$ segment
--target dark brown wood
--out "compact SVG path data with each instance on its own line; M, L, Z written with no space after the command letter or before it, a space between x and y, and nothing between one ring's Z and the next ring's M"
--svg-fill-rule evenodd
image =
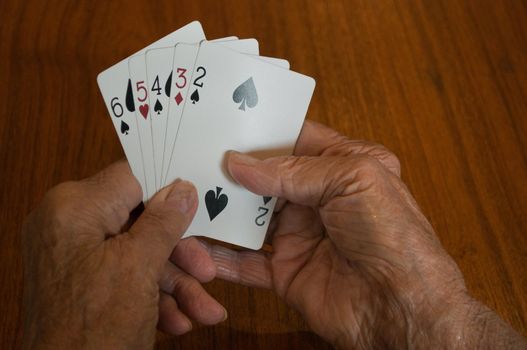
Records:
M0 349L19 348L22 340L21 323L22 268L20 253L20 232L23 219L51 186L65 180L82 178L124 156L95 82L97 73L155 39L194 19L200 19L209 39L229 35L258 38L263 55L287 58L294 70L316 77L317 86L308 117L321 121L354 138L369 139L385 144L401 158L404 178L444 244L460 266L472 294L490 306L525 336L527 329L527 2L519 0L360 1L356 0L292 1L72 1L4 0L0 2L0 236ZM206 286L231 312L227 322L215 327L200 327L181 338L160 337L159 348L221 348L240 349L263 348L324 348L324 342L310 333L300 317L271 293L216 281Z

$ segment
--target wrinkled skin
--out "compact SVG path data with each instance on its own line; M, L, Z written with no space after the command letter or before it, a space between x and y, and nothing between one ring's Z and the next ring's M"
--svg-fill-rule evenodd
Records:
M454 262L444 250L431 227L400 178L399 160L382 146L367 142L353 141L320 124L306 122L294 156L273 158L261 161L238 153L231 153L228 163L230 173L237 182L254 193L282 198L270 229L273 252L269 254L249 251L236 252L219 246L208 246L208 252L217 266L217 275L224 279L247 285L273 289L292 306L300 311L314 331L338 347L348 348L421 347L465 347L469 339L464 335L467 324L488 310L468 296L461 273Z
M142 196L140 188L126 162L120 162L86 180L61 184L49 192L37 209L33 211L26 221L24 229L25 285L25 326L24 347L30 349L70 349L76 347L110 349L144 349L154 346L156 324L171 334L181 334L191 329L191 318L205 324L213 324L224 320L226 316L224 308L205 292L198 280L210 280L214 275L214 270L202 270L193 277L182 271L169 261L174 247L194 216L197 206L196 190L191 183L178 181L158 193L147 205L145 210L126 232L121 232L127 223L131 211L141 202Z
M192 329L191 320L204 324L215 324L227 318L226 310L202 288L201 284L217 277L246 285L272 289L303 315L313 330L339 348L526 348L525 340L487 308L469 296L458 268L441 246L433 230L399 177L400 167L397 158L382 146L362 141L352 141L319 124L306 122L293 156L272 158L262 161L234 152L228 156L228 169L234 180L254 193L280 197L269 230L273 253L233 250L192 239L179 240L197 210L196 190L189 182L177 181L156 194L136 221L130 219L130 213L141 201L141 189L124 161L113 165L90 179L62 184L51 190L27 219L24 229L25 285L25 347L29 349L65 348L134 349L152 348L157 324L162 331L177 335Z

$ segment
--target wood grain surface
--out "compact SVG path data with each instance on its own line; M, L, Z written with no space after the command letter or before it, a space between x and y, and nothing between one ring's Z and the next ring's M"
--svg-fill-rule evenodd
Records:
M378 0L154 1L80 1L4 0L0 2L0 326L0 349L18 349L22 341L22 265L20 251L20 233L23 219L50 187L62 181L86 177L124 156L96 83L97 73L167 33L195 19L200 20L209 39L231 35L258 38L262 55L288 58L294 70L314 77L318 82L307 118L324 122L352 138L368 139L385 144L401 158L403 177L449 253L454 257L464 274L468 288L474 296L497 311L511 325L525 335L527 331L527 2L519 0ZM160 335L158 348L293 349L321 349L329 346L310 332L302 319L269 291L252 289L215 280L206 287L229 311L229 320L216 327L196 327L192 333L176 338Z

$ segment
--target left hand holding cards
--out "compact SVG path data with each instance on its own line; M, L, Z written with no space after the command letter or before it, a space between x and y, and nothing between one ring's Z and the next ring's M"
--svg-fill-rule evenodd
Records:
M208 326L223 321L226 317L226 310L202 288L200 283L214 277L202 262L186 268L186 273L174 264L173 250L192 219L198 204L195 188L188 182L178 181L164 188L151 199L132 225L128 223L130 212L141 203L142 193L126 162L122 161L109 167L89 180L61 184L50 191L42 202L27 218L23 232L25 277L24 300L26 316L24 338L25 347L29 349L55 348L60 349L91 348L112 349L148 349L154 344L157 324L162 331L178 335L191 330L191 319ZM193 261L199 261L199 255L193 255Z
M315 85L312 78L290 71L288 62L281 59L259 56L258 42L254 39L239 39L235 37L206 41L200 22L192 22L99 74L98 82L133 173L141 184L144 202L177 178L189 180L197 186L199 203L196 217L185 236L201 235L252 249L258 249L262 246L276 200L268 196L252 194L234 182L226 173L223 160L229 150L247 152L265 157L291 154L301 129Z

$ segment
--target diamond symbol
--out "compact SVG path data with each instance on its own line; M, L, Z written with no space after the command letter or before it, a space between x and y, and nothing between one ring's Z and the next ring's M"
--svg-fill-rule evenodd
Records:
M179 104L180 106L181 101L182 103L183 98L180 92L177 92L179 93L175 96L175 100L178 106Z

